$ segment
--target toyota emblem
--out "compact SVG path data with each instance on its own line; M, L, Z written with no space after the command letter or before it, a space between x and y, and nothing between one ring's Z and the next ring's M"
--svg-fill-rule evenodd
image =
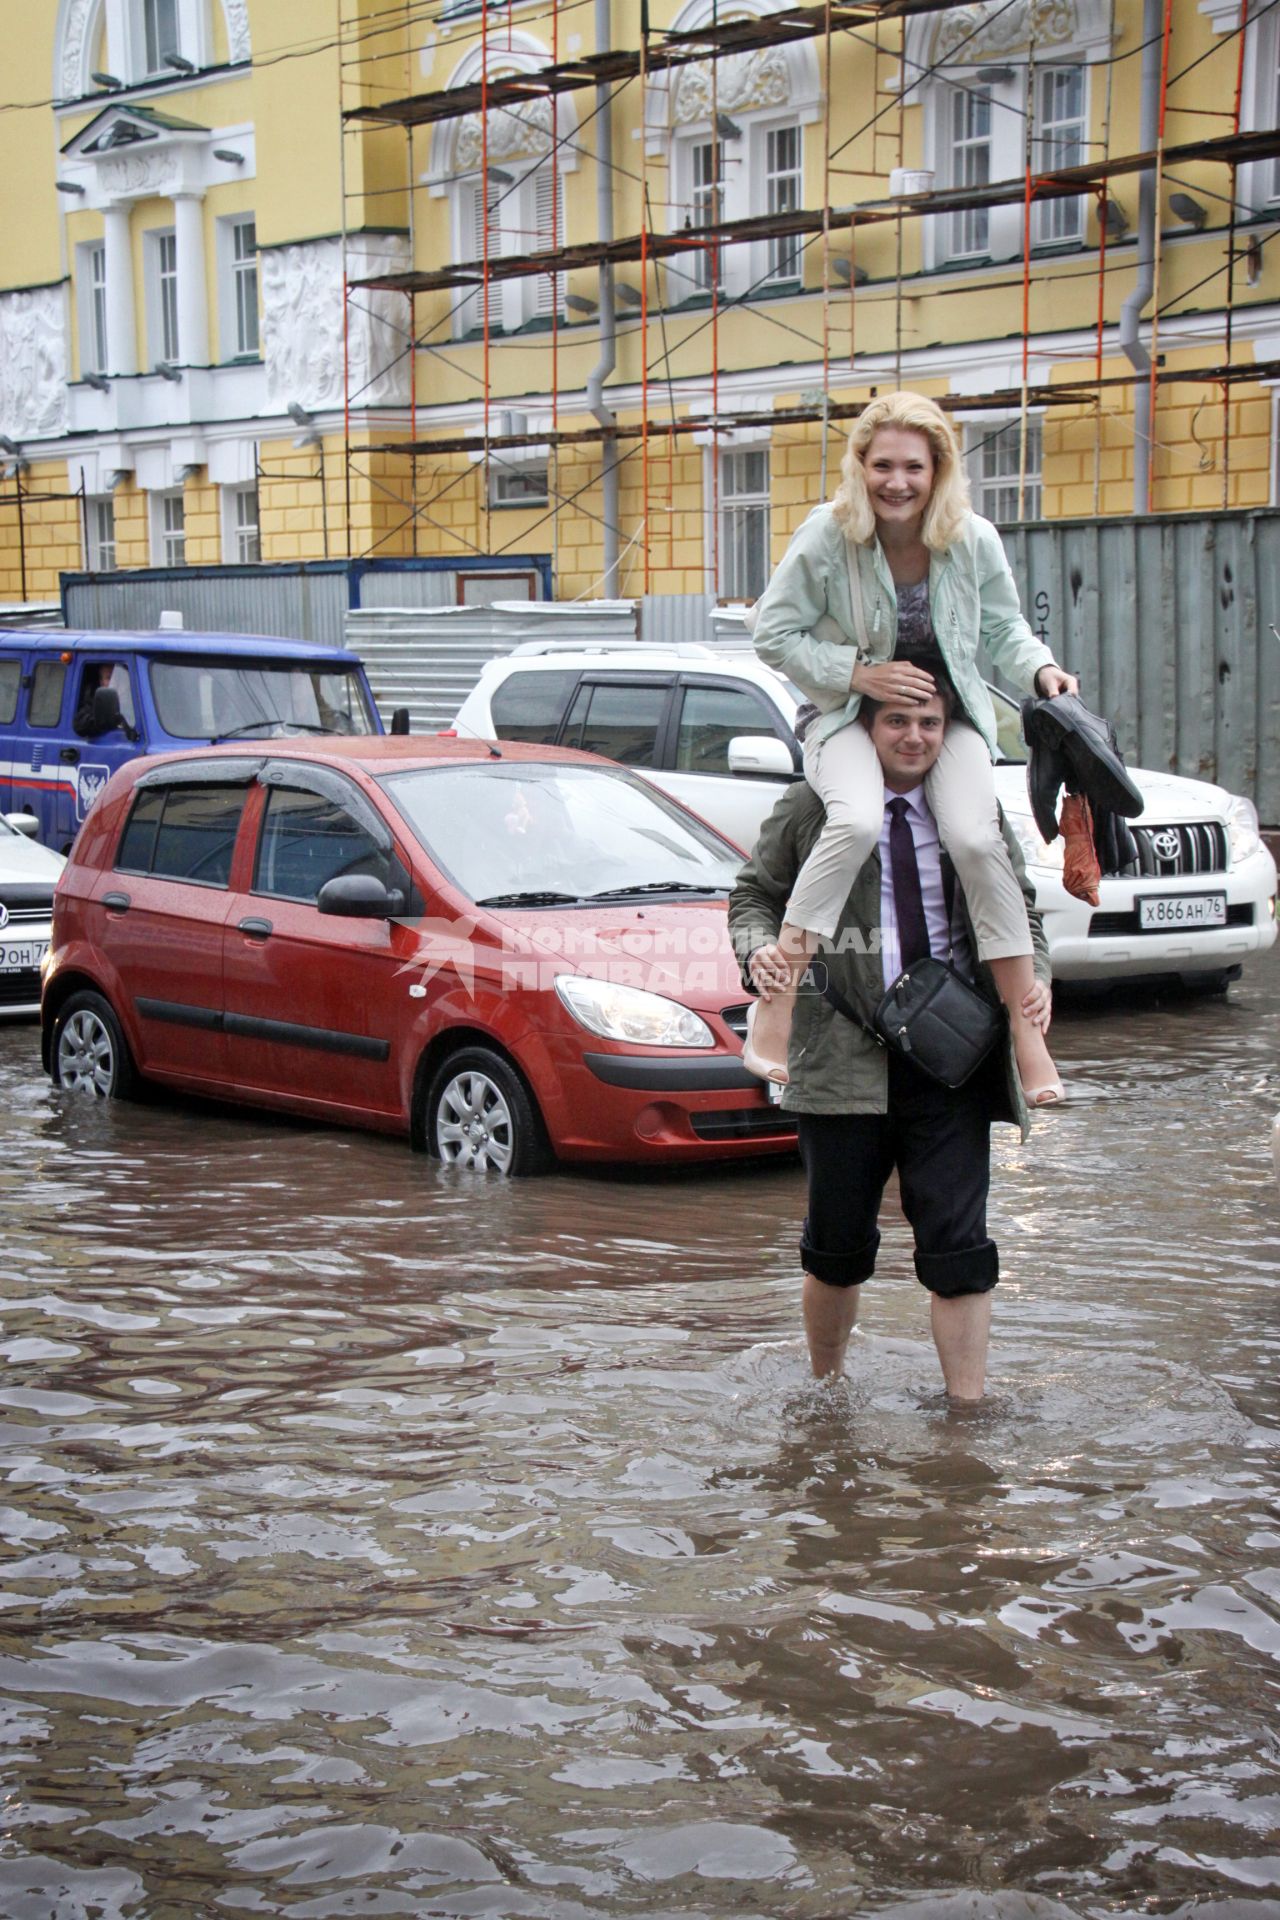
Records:
M1153 835L1151 844L1154 852L1159 859L1166 860L1176 859L1181 851L1181 842L1179 832L1174 828L1166 828Z

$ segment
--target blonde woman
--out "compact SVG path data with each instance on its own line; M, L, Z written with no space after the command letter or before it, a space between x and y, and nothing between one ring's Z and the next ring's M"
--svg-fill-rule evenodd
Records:
M770 951L771 984L752 1011L746 1064L763 1077L783 1082L796 985L807 959L832 935L853 880L879 841L884 817L883 782L870 736L855 720L862 700L915 704L949 683L958 703L941 754L924 784L929 804L971 910L980 959L988 963L1009 1016L1023 1091L1034 1105L1059 1101L1063 1090L1047 1046L1048 1004L1036 985L1025 904L1000 831L992 767L997 738L993 702L976 664L980 643L993 664L1025 691L1047 696L1078 689L1027 625L1000 538L993 525L972 512L956 434L941 408L924 396L900 390L870 402L853 425L835 499L814 509L797 532L755 609L753 637L758 656L792 680L819 709L804 738L804 773L826 806L826 826L795 881L779 941Z

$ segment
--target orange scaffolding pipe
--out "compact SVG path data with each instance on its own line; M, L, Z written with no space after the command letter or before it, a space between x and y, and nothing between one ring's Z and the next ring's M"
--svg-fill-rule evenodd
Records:
M1150 443L1148 461L1150 488L1154 489L1156 452L1158 443L1156 410L1158 386L1157 378L1163 220L1161 207L1172 22L1173 0L1166 0L1162 34L1161 82L1158 118L1155 175L1155 248L1152 299L1152 331L1150 351L1149 388L1150 401L1149 420Z
M1231 364L1233 348L1234 286L1236 251L1238 164L1233 161L1230 168L1230 202L1228 232L1227 291L1225 333L1225 357L1227 364ZM1249 0L1240 0L1236 81L1232 125L1233 133L1238 135L1240 127L1246 34ZM1225 510L1229 504L1231 441L1231 406L1229 385L1224 383L1222 389L1223 415L1223 476L1222 505Z

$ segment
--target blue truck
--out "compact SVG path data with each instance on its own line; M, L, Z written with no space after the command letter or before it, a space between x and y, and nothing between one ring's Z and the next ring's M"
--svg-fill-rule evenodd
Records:
M134 756L232 739L266 739L293 734L371 734L385 732L360 659L351 652L279 638L162 629L151 632L0 631L0 814L35 814L37 839L60 853L68 850L93 801L119 766ZM408 714L398 710L390 731L407 732Z

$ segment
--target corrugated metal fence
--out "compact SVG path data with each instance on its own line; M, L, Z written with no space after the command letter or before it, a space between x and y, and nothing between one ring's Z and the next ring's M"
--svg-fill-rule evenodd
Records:
M1063 664L1080 675L1085 701L1114 719L1124 752L1135 764L1212 780L1253 799L1265 824L1280 823L1280 642L1272 628L1280 622L1280 511L1056 522L1008 530L1003 534L1028 618Z
M449 726L487 660L510 653L516 646L533 642L544 646L578 648L606 642L627 644L636 641L636 604L628 600L578 603L540 602L498 602L484 606L421 608L366 607L348 614L347 644L364 659L379 709L387 720L396 707L408 706L412 731L430 731Z
M454 606L460 598L459 578L494 574L501 582L516 574L531 576L544 598L551 597L550 559L546 555L469 558L465 564L442 559L338 560L285 564L133 569L108 574L76 573L61 576L67 628L122 631L154 629L163 610L180 611L188 630L259 634L302 639L319 645L343 646L347 613L364 605Z

